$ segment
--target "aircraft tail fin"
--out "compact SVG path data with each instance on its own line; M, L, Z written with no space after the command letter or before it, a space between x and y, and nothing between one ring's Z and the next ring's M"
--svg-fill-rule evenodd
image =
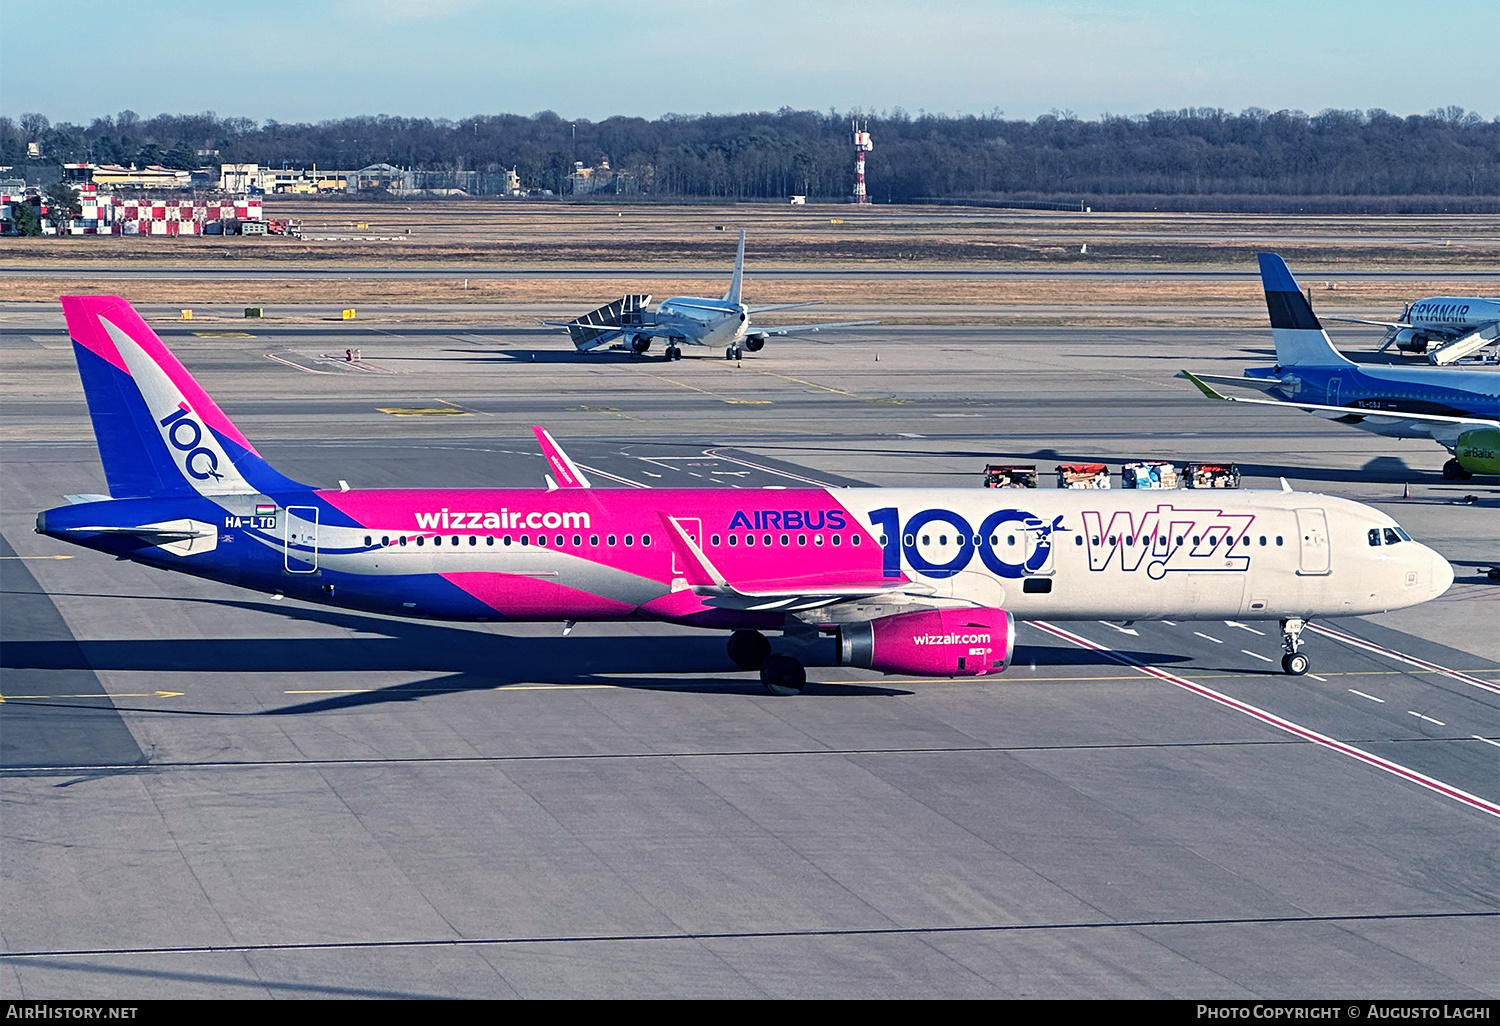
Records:
M1307 299L1281 257L1273 253L1260 253L1258 259L1277 355L1277 363L1282 368L1302 366L1320 367L1352 365L1333 346Z
M111 496L121 498L265 493L306 487L281 475L269 465L125 299L104 296L64 296L61 300Z
M741 228L738 244L736 257L730 285L724 297L724 301L741 304L741 297L745 243L745 230Z

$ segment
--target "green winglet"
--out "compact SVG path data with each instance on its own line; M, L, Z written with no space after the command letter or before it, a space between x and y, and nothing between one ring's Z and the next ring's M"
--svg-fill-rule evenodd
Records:
M1180 370L1177 376L1187 379L1199 389L1206 397L1219 400L1228 401L1233 401L1215 389L1197 376L1186 370Z

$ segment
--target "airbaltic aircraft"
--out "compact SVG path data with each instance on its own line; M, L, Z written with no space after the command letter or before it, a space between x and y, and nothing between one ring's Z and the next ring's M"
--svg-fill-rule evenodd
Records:
M1331 417L1338 422L1392 438L1432 438L1455 455L1443 467L1444 478L1461 481L1475 474L1500 475L1500 374L1492 370L1380 366L1366 367L1351 362L1335 349L1283 260L1277 254L1261 253L1259 262L1277 356L1276 367L1248 369L1241 378L1180 372L1210 398L1302 410ZM1209 386L1208 382L1253 388L1269 394L1273 399L1231 399Z
M1454 579L1450 564L1376 509L1343 499L1296 492L1048 491L1009 495L986 489L597 490L543 429L535 430L550 468L546 489L325 490L291 480L272 469L126 301L108 296L62 298L110 494L69 496L73 504L40 512L37 532L139 563L297 599L383 614L457 621L658 621L732 631L728 655L776 694L798 693L807 679L796 653L821 634L836 638L839 664L920 676L961 677L997 674L1011 662L1016 619L1238 618L1281 621L1286 672L1307 672L1300 636L1309 617L1374 613L1422 603L1444 592ZM785 632L775 654L763 630Z
M622 348L641 356L647 352L654 337L665 339L664 360L681 359L681 345L724 346L726 359L739 359L743 351L760 352L769 336L815 333L827 329L874 325L879 321L838 322L772 327L751 327L750 314L819 305L815 302L750 307L741 303L745 234L741 229L730 286L723 298L675 297L662 302L654 312L648 309L650 295L628 295L568 322L543 321L544 325L566 328L577 350L583 352Z

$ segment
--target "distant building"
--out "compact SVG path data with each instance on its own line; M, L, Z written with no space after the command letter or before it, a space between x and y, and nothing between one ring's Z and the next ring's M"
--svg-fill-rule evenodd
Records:
M632 195L640 192L639 183L635 176L627 172L617 172L612 170L607 159L594 168L587 167L581 162L575 162L575 170L565 178L564 193L570 195Z

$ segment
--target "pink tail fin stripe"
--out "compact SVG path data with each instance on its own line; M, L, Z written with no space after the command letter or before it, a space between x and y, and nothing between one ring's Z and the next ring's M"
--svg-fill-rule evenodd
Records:
M544 428L533 424L534 433L553 474L559 488L592 488L591 483Z
M61 300L70 338L126 374L130 373L125 360L106 326L106 322L140 348L166 375L205 424L221 436L233 442L252 454L259 455L255 449L126 300L112 296L62 296Z

